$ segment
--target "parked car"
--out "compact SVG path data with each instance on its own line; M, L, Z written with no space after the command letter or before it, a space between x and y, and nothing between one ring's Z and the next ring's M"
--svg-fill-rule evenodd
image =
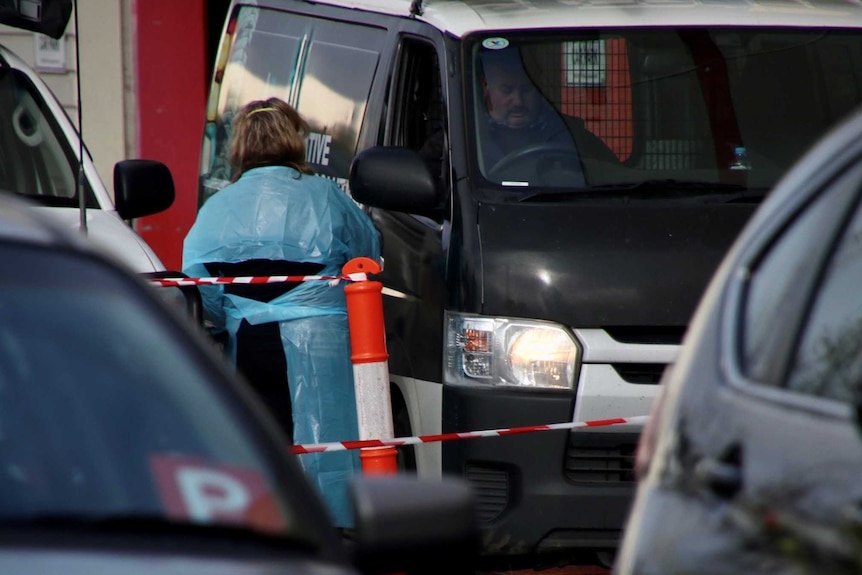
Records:
M677 362L664 378L663 392L641 437L638 454L640 479L614 570L614 574L859 573L862 568L862 446L858 415L862 407L862 156L862 110L825 137L788 172L748 224L721 265L698 308Z
M276 573L393 573L429 568L444 572L469 567L476 542L471 492L464 481L446 478L434 482L406 476L356 477L352 486L356 523L355 539L343 539L327 517L327 510L302 471L274 420L206 339L203 331L166 300L154 285L90 240L51 221L42 213L12 196L0 196L0 409L0 572L26 574L77 573L149 574Z
M134 219L163 211L170 207L175 197L173 181L166 166L158 161L124 160L115 165L113 198L100 177L78 131L45 81L16 54L0 44L0 191L26 197L40 206L41 210L68 228L84 231L138 271L144 273L163 271L165 267L156 254L127 222ZM45 34L57 38L62 37L72 11L72 0L40 0L36 2L0 2L0 23Z

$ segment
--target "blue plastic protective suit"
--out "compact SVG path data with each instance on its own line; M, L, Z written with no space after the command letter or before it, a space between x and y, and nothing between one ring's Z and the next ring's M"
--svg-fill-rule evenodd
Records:
M269 166L246 171L237 181L216 193L204 204L184 241L182 270L191 277L208 277L205 263L218 262L237 263L254 259L266 259L325 264L319 275L340 275L343 264L355 257L364 256L380 261L379 237L370 219L333 181L317 176L302 175L291 167ZM229 332L226 354L236 361L236 333L243 318L252 324L278 322L287 362L294 423L294 443L307 444L358 439L358 429L344 285L320 281L306 281L286 293L266 303L224 293L223 286L201 286L205 310L212 321ZM353 520L347 498L346 481L361 468L356 451L342 451L298 456L307 475L318 487L338 527L353 527Z

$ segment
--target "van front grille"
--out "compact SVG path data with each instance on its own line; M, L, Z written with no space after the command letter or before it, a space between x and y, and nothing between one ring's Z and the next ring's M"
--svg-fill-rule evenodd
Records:
M569 480L580 483L603 483L607 484L622 483L631 483L635 481L634 472L634 460L636 445L636 434L633 438L629 433L623 441L608 434L607 438L601 436L597 438L595 434L591 434L589 444L585 444L582 438L578 437L578 432L572 432L570 436L570 441L567 448L564 473Z

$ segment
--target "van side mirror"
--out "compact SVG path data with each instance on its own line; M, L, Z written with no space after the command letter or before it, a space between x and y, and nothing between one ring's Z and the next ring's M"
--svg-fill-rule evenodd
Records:
M366 149L357 154L351 164L349 175L349 185L352 197L362 204L383 209L420 215L436 218L440 215L445 203L442 192L425 161L415 151L408 148L380 146Z
M133 159L117 162L114 167L114 191L116 208L122 220L129 220L161 212L170 207L175 199L175 188L170 170L161 162L150 160Z

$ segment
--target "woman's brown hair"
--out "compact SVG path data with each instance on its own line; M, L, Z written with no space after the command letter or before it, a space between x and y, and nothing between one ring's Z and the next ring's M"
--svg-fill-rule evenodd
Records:
M250 102L241 108L233 120L229 157L230 162L235 171L233 179L237 179L246 171L255 167L277 165L293 167L302 173L309 174L315 173L305 161L306 148L305 139L309 131L309 125L292 106L277 97Z

